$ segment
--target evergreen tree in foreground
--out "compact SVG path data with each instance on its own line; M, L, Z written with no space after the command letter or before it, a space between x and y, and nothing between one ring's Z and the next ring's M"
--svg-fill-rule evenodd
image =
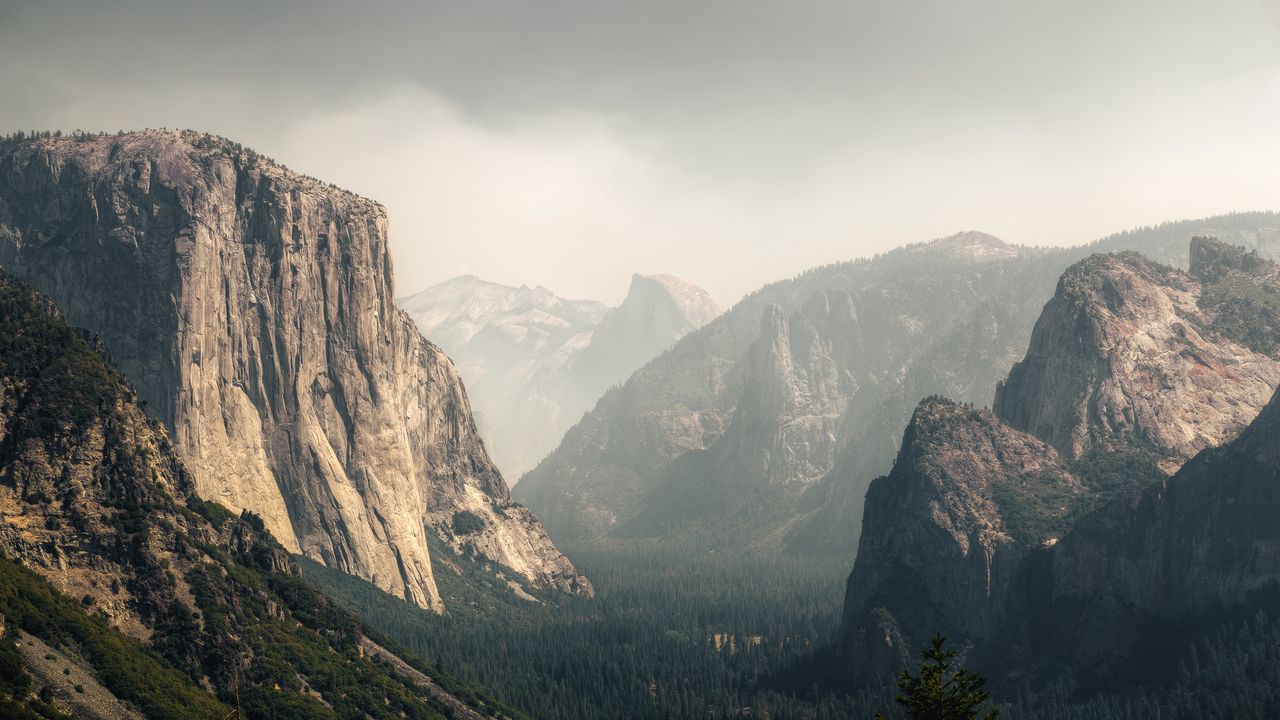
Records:
M943 649L947 639L939 634L932 639L931 647L922 653L924 660L917 677L904 670L897 679L899 691L895 701L906 709L907 717L913 720L977 720L980 707L989 699L989 693L983 690L986 680L983 676L963 669L950 670L956 654L954 650ZM999 710L990 710L981 720L995 720ZM884 716L877 713L876 720L884 720Z

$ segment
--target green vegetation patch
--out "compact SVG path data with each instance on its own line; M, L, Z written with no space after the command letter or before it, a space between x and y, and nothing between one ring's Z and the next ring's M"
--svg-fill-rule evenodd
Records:
M1204 285L1198 302L1200 308L1212 314L1210 329L1257 352L1274 357L1280 352L1280 290L1272 281L1253 277L1241 272L1229 272L1217 282Z
M0 559L0 611L12 624L54 646L72 646L89 662L103 685L117 697L132 703L148 718L181 720L225 717L231 709L197 686L141 643L120 633L101 619L87 614L78 602L63 595L36 574L6 559Z

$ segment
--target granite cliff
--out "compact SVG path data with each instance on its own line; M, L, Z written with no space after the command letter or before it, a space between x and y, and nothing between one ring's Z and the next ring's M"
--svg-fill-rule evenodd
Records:
M152 131L113 136L9 141L0 147L0 264L54 298L71 323L97 332L153 412L167 425L201 496L234 509L254 511L284 547L359 576L420 605L442 609L428 549L428 534L436 534L456 550L476 553L510 569L531 586L591 592L530 512L512 502L476 431L465 392L452 362L395 307L385 211L374 202L297 174L228 141L193 132ZM469 518L466 534L456 532L458 516Z
M936 397L920 403L905 431L901 450L891 473L874 481L867 493L863 537L848 584L840 643L857 680L866 681L887 670L906 666L929 637L938 632L973 647L988 663L1007 646L1018 644L1027 631L1028 611L1019 594L1028 581L1028 558L1040 548L1053 542L1089 498L1090 490L1051 446L1001 423L993 414Z
M1162 266L1134 253L1094 256L1067 269L1033 331L1028 352L997 388L993 410L1008 424L1043 439L1071 458L1127 441L1150 445L1166 457L1165 466L1171 471L1204 448L1221 445L1252 420L1280 382L1280 363L1267 339L1275 330L1265 326L1252 333L1230 315L1254 316L1280 295L1277 265L1214 240L1198 238L1192 244L1190 273ZM1252 294L1235 293L1227 288L1247 282ZM1248 271L1239 268L1243 258L1252 258ZM1221 299L1226 292L1240 295L1229 301Z
M903 665L910 652L939 631L966 647L972 662L1003 679L1068 667L1088 682L1101 682L1153 642L1152 628L1171 630L1205 615L1248 606L1277 581L1272 533L1254 512L1268 505L1274 473L1268 444L1275 425L1280 366L1273 356L1269 309L1280 299L1275 264L1215 240L1193 240L1189 274L1130 253L1092 256L1068 268L1036 325L1026 357L999 388L994 415L931 399L918 406L892 472L874 481L867 495L862 539L849 581L839 644L855 679L866 680Z
M161 424L144 413L137 394L109 363L105 347L65 323L51 300L0 270L0 611L7 697L0 700L0 713L7 717L154 718L277 717L282 707L305 717L487 717L423 674L393 672L367 655L396 656L365 634L360 622L303 582L293 559L251 512L238 515L194 495L195 486ZM15 677L31 674L43 684L42 693L13 692ZM40 714L22 714L16 703Z
M1260 610L1272 611L1280 597L1280 529L1274 521L1280 510L1280 392L1236 439L1198 454L1171 477L1152 486L1134 503L1115 503L1082 520L1053 549L1043 585L1035 599L1045 607L1046 627L1037 635L1037 649L1047 656L1060 655L1083 680L1105 686L1132 669L1130 658L1154 647L1168 647L1170 638L1195 637L1192 633L1229 617L1247 617Z

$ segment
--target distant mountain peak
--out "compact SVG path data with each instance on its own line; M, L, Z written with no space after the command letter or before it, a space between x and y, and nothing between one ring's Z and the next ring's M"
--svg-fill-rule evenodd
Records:
M635 273L632 277L628 293L619 309L621 311L631 305L657 302L664 298L670 302L673 308L687 323L690 330L702 326L720 314L720 308L705 290L677 276L666 274L647 274Z
M962 232L935 240L924 246L929 248L949 251L955 254L980 259L1003 259L1016 256L1019 250L993 235L973 230Z
M509 478L515 478L545 456L603 392L688 333L701 327L719 314L719 308L704 290L674 275L634 274L622 305L611 309L598 301L562 299L544 285L512 287L467 275L445 281L397 302L414 319L422 333L442 346L461 369L472 404L477 408L486 443Z

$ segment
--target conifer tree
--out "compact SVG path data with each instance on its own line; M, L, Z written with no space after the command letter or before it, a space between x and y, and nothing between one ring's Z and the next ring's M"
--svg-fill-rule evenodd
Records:
M899 691L895 699L897 703L905 708L908 718L915 720L978 720L980 707L989 699L989 693L983 689L986 681L984 676L962 669L951 670L956 651L943 648L947 639L939 634L932 639L931 647L922 652L924 660L917 676L904 669L897 679ZM990 710L981 720L995 720L999 710ZM877 714L877 720L884 720L884 715Z

